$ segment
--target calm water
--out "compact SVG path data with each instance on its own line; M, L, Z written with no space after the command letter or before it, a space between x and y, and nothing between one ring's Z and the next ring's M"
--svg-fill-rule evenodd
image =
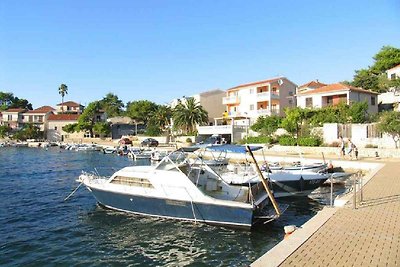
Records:
M106 155L96 152L80 152L61 150L57 148L51 148L47 151L39 148L0 148L0 266L7 266L189 266L246 266L278 243L284 237L283 226L290 224L301 225L323 207L318 202L305 198L291 198L283 201L291 205L279 221L257 227L252 232L177 221L142 217L103 209L98 206L89 191L82 187L67 201L62 201L79 184L75 181L82 170L92 170L96 167L107 168L113 167L117 169L134 164L130 159L113 155Z

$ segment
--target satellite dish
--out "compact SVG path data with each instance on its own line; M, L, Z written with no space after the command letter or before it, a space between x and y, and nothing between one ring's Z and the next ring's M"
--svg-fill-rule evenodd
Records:
M283 84L283 80L281 79L280 80L279 78L278 83L280 86Z

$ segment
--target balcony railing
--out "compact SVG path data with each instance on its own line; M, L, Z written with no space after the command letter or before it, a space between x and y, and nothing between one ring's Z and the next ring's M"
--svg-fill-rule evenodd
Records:
M240 97L236 96L229 96L227 97L223 97L223 104L236 104L240 103Z
M279 99L279 93L269 92L264 92L260 93L257 93L257 100L264 100L275 99Z
M277 109L258 109L257 111L258 115L277 115L279 114L279 110Z

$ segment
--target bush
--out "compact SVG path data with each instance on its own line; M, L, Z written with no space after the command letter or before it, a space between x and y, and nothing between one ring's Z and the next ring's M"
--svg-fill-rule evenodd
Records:
M243 144L247 143L256 144L271 144L276 143L276 140L274 138L267 136L260 136L256 137L249 137L242 139L240 143Z
M294 137L286 135L282 135L284 136L280 136L278 140L279 144L285 146L295 146L297 143L296 139Z
M192 139L188 137L187 139L186 137L186 143L192 143Z
M371 144L367 144L366 143L365 148L378 148L378 146L376 145Z
M298 145L301 146L320 146L322 143L321 139L317 137L311 136L307 136L309 137L300 137L298 140ZM295 146L297 145L297 141L295 137L284 135L286 136L281 136L278 141L279 141L279 144L285 146Z
M300 146L309 146L311 147L320 146L322 142L320 138L312 136L308 136L310 137L303 137L299 138L298 142Z

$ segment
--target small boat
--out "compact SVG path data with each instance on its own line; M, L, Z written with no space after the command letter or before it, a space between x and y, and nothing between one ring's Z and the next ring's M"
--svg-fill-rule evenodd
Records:
M308 168L301 168L304 166L297 166L285 168L281 167L272 169L267 166L262 166L259 171L262 173L264 179L268 180L274 193L275 197L283 197L297 195L302 196L306 196L319 187L331 176L325 172L320 164L316 164L314 169L311 164ZM258 183L261 179L257 172L258 165L247 163L245 164L231 164L220 171L221 178L228 183L234 185L241 185ZM236 152L227 145L216 145L207 147L208 150L217 151L226 150L226 152ZM322 170L317 171L317 166Z
M144 151L140 149L135 148L131 148L127 154L128 157L133 159L136 160L142 160L144 159L149 160L151 157L151 152L147 151Z
M156 166L136 166L126 167L116 172L110 177L100 177L97 172L91 173L83 172L79 177L78 181L84 184L93 195L101 206L112 209L141 215L183 220L226 226L244 228L248 229L258 222L267 222L278 219L288 206L277 204L265 181L243 186L231 185L227 183L211 168L205 164L189 164L187 153L193 153L195 149L187 148L182 148L164 157Z
M117 152L117 149L114 147L104 147L106 148L102 148L104 149L102 150L104 154L112 154Z
M100 147L94 144L82 144L84 145L79 145L76 147L76 151L83 151L87 152L96 151L100 151L101 149Z
M319 163L303 164L300 162L293 162L292 165L284 166L283 166L279 163L271 163L267 166L263 166L262 168L266 168L268 167L272 172L279 171L283 171L281 170L294 172L299 171L299 172L306 171L311 171L315 172L326 171L329 164L317 162Z

